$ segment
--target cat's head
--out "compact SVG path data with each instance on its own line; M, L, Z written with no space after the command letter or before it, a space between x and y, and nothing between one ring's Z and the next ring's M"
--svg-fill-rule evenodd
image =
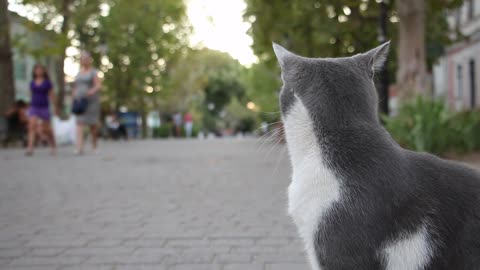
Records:
M283 85L280 95L281 112L284 120L293 114L298 114L301 106L300 111L304 111L312 121L321 126L337 127L372 121L378 121L377 108L378 99L373 80L376 71L380 70L383 66L389 50L389 42L365 53L345 58L307 58L296 55L274 43L273 47L281 67Z

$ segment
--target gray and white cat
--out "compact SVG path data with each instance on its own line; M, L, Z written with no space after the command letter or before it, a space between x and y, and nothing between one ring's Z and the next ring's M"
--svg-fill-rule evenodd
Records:
M304 241L311 268L315 270L433 270L480 269L480 176L473 170L460 164L443 160L425 153L417 153L403 149L392 139L379 122L377 110L377 97L373 81L375 71L382 67L388 53L389 42L368 52L351 57L316 59L298 56L275 44L273 46L282 70L283 87L280 94L280 101L286 136L293 172L291 184L288 189L289 211Z

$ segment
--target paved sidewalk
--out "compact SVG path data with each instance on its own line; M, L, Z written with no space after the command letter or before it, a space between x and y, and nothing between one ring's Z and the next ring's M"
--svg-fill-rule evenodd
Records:
M215 140L211 141L152 141L104 143L99 154L88 153L81 157L74 156L69 148L62 148L56 157L50 157L46 149L37 152L34 157L24 157L20 150L0 150L0 269L71 270L148 270L180 269L191 270L307 270L301 244L292 223L286 215L286 192L290 170L284 146L274 149L267 143L259 152L260 142L253 140Z

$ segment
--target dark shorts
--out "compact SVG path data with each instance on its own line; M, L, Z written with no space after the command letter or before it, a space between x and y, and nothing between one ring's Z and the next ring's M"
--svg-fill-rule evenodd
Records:
M30 107L28 114L29 117L36 117L41 119L45 121L49 121L50 119L50 112L48 107Z

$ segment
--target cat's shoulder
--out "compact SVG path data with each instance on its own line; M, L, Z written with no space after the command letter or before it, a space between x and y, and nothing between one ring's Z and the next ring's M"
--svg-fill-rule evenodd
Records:
M475 168L462 162L444 159L428 153L421 153L405 150L406 161L408 159L409 168L419 181L428 181L434 184L439 185L454 186L458 188L471 189L472 192L476 192L480 194L480 172Z

